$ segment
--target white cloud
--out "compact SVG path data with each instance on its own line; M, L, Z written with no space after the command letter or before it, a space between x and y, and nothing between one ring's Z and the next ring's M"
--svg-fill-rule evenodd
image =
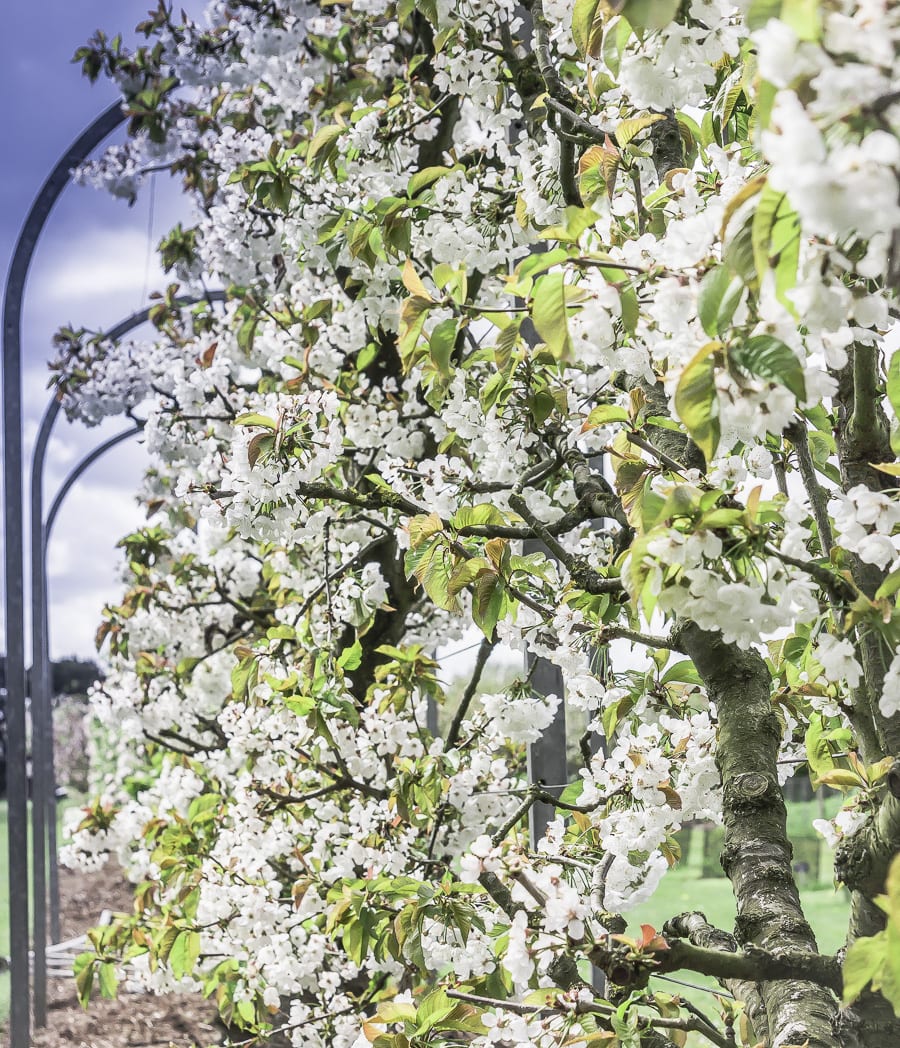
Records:
M145 514L134 498L145 463L144 452L136 445L127 442L109 453L108 459L100 460L70 492L59 514L48 549L51 648L54 657L72 654L90 655L103 604L120 601L123 590L121 579L122 553L115 546L121 537L145 523Z
M91 228L61 245L37 272L33 290L43 310L70 312L76 311L81 316L89 315L94 303L112 298L137 303L146 284L155 287L165 285L165 277L154 254L147 266L147 235L138 228Z

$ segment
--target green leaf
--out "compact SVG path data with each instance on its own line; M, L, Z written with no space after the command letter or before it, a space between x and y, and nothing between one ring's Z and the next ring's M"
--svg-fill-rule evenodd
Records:
M602 43L599 50L604 64L609 70L613 77L618 77L622 54L629 39L634 31L629 21L625 17L615 21L604 29ZM598 57L595 53L591 52L593 57Z
M786 199L786 194L773 188L770 184L766 183L760 195L760 199L754 212L751 233L751 238L755 265L757 273L761 280L768 269L768 254L772 231L779 208Z
M892 596L900 589L900 568L892 570L887 577L881 583L875 593L874 597L875 601Z
M752 0L745 16L745 21L750 31L762 28L773 18L779 18L784 0Z
M727 328L743 293L744 287L743 282L732 274L726 266L717 266L706 273L701 281L698 298L698 312L702 327L707 335L714 338Z
M113 962L102 962L97 965L97 969L98 981L101 994L104 998L110 999L114 999L117 994L118 980Z
M95 953L85 952L76 957L73 966L79 1002L83 1008L87 1009L93 985L95 967L97 959Z
M540 235L546 239L554 239L562 242L575 243L583 232L595 224L598 219L598 214L591 208L570 205L565 208L563 222L557 225L542 229Z
M814 785L826 785L839 790L857 788L865 788L867 784L857 772L848 769L836 768L816 777Z
M404 301L401 308L400 325L400 339L398 345L398 350L404 365L404 370L408 370L413 362L413 354L424 326L428 311L436 304L430 299L414 295Z
M718 401L715 384L716 358L722 347L721 342L713 341L705 345L686 366L679 380L675 395L675 408L691 437L703 453L708 462L715 454L721 434Z
M661 679L661 683L665 684L673 682L700 685L702 682L692 661L688 659L684 659L677 662L667 669L664 675Z
M665 114L646 114L621 121L616 127L615 132L616 143L623 149L639 133L653 124L666 119Z
M885 932L879 932L874 936L860 938L853 942L848 949L843 963L843 1000L845 1004L850 1004L858 998L868 983L879 976L887 958L887 938Z
M427 515L419 515L411 518L407 526L410 537L410 550L417 550L427 539L443 530L443 522L435 512Z
M338 139L345 129L342 125L325 125L315 134L310 143L306 157L308 165L314 165L318 159L320 165L324 164L335 150Z
M635 332L639 316L639 304L635 288L623 285L620 289L620 305L623 329L632 336Z
M870 463L871 467L890 476L900 477L900 462L889 462L885 463Z
M352 645L343 650L337 661L337 665L342 669L349 672L358 668L361 664L363 651L359 638L357 637Z
M259 665L257 659L251 655L241 660L232 670L231 674L232 694L235 699L243 699L255 685L258 678Z
M173 943L167 962L174 976L179 979L191 974L194 970L200 953L200 932L184 930L179 933Z
M833 757L824 717L820 715L815 715L810 718L810 723L805 736L805 745L808 763L813 779L817 779L835 768L835 762Z
M508 279L508 289L511 293L524 298L530 297L532 290L534 278L554 266L564 262L570 257L569 251L564 247L556 247L549 251L532 253L516 267L512 278Z
M778 191L767 184L763 190L752 221L751 240L755 269L761 282L770 269L774 270L777 298L787 308L796 314L796 308L786 295L796 284L799 255L801 228L798 216L791 207L786 194Z
M420 581L429 598L439 607L446 610L457 610L458 602L449 592L449 581L452 568L452 562L443 551L441 555L435 555L429 559L420 577Z
M498 572L491 570L481 572L473 584L473 595L472 610L473 620L489 641L493 639L494 630L499 619L504 602L504 592L502 583Z
M578 780L568 784L559 796L559 800L567 804L576 804L583 792L585 783L583 779Z
M407 190L408 196L411 198L416 196L424 189L432 185L441 178L452 171L453 168L439 165L427 167L415 173L410 179Z
M417 1035L425 1034L453 1012L457 1005L457 1002L447 997L446 993L440 988L428 994L417 1009L416 1018Z
M612 7L626 19L639 35L664 28L676 17L680 4L680 0L613 0Z
M276 421L269 417L258 413L251 413L240 414L235 420L235 425L250 426L261 426L274 431L278 428Z
M728 352L729 360L739 368L763 379L774 380L787 387L801 403L806 397L806 389L802 365L792 350L784 343L770 335L752 336L744 342L730 346Z
M475 526L482 526L490 524L501 525L505 523L504 514L492 503L482 503L472 506L461 506L450 520L451 525L457 529Z
M723 256L723 263L749 287L755 290L758 286L758 281L753 254L752 233L752 216L750 216L741 228L730 241L726 247Z
M477 578L483 571L494 572L488 560L482 557L475 557L463 561L454 569L449 578L447 589L448 597L454 597Z
M456 318L450 318L442 321L436 325L429 337L429 350L431 358L441 375L446 378L452 377L452 370L450 364L458 333L459 326Z
M583 430L594 427L605 425L612 422L626 422L628 419L628 413L623 407L613 404L601 404L592 409L584 425Z
M780 16L780 20L792 28L800 41L818 42L822 35L822 5L819 0L783 0Z
M561 271L546 274L538 279L535 284L532 306L532 318L535 328L551 353L556 357L561 358L567 355L571 347L567 325L564 275Z
M602 37L603 15L603 5L600 0L575 0L572 18L572 35L579 50L583 56L591 55L596 58L596 51Z
M897 350L892 354L888 369L886 390L889 401L897 417L900 417L900 350Z
M256 1019L256 1009L253 1001L242 998L235 1002L234 1006L238 1016L243 1023L248 1025L254 1023Z

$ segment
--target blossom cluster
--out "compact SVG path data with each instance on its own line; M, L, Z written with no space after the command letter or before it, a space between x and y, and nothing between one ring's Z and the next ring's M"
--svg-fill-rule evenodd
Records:
M142 404L152 465L143 488L151 523L123 541L128 589L101 626L113 671L94 697L113 754L97 769L97 802L76 817L67 857L90 867L112 853L140 886L135 916L122 924L118 955L133 978L156 990L201 988L254 1037L280 1027L296 1044L348 1048L382 1037L462 1030L472 1045L544 1046L596 1033L598 1019L577 1000L510 1012L483 1002L551 992L561 966L613 955L623 914L636 914L678 857L676 835L687 823L723 819L722 701L684 647L688 627L740 660L755 656L782 704L781 739L763 778L777 783L813 728L889 740L898 710L897 505L889 430L900 406L897 369L878 360L893 319L889 275L898 209L900 15L886 2L787 5L779 18L721 0L602 7L547 0L525 13L513 0L243 4L213 0L203 23L177 24L163 7L144 27L156 46L130 54L97 41L84 60L108 69L135 108L132 139L82 171L84 179L131 196L149 166L173 165L197 200L196 225L162 242L175 281L154 308L155 339L122 344L70 332L55 370L66 409L88 422ZM566 705L587 727L545 835L528 839L530 808L554 801L527 779L526 747L538 745ZM539 694L527 669L508 687L479 681L499 642L559 669L563 688ZM475 623L485 639L454 705L433 653ZM632 951L652 969L655 936ZM463 995L435 1003L453 973ZM228 289L221 307L204 300L208 286ZM860 822L845 813L836 825L850 835Z

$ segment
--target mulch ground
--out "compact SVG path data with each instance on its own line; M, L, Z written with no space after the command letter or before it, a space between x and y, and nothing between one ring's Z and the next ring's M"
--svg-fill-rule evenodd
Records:
M33 1033L32 1048L189 1048L207 1048L222 1042L222 1028L217 1024L214 1005L199 995L177 995L161 996L124 993L116 1000L101 999L96 991L86 1013L78 1002L74 979L54 978L48 980L48 1026ZM103 909L131 911L131 889L116 867L108 867L89 875L60 870L61 930L63 940L78 936L97 923Z

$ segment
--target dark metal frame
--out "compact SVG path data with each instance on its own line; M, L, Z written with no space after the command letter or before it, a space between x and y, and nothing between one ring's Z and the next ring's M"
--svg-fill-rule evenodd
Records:
M30 1041L30 1011L28 937L28 863L24 609L24 578L21 319L25 285L34 250L54 204L71 179L72 170L85 160L97 145L126 119L119 102L100 115L65 152L44 184L31 207L15 247L6 283L3 314L2 369L3 391L4 566L6 606L7 716L8 745L7 771L11 973L10 1048L28 1048Z
M61 402L54 396L45 411L32 454L31 487L31 555L32 665L31 688L32 738L32 785L33 993L35 1026L46 1025L46 947L48 927L47 912L49 900L49 935L51 943L60 941L57 830L57 806L52 709L52 689L49 644L47 557L52 528L65 497L85 471L112 448L143 430L142 421L102 442L79 462L63 480L44 521L43 506L43 475L50 436L61 409ZM115 342L148 321L152 306L130 315L107 332L104 338ZM211 302L224 300L224 291L212 291L204 299ZM187 306L203 300L193 297L178 299L179 303Z
M53 400L45 413L32 459L31 496L31 579L32 662L31 673L32 768L31 783L32 815L32 891L33 1005L35 1026L46 1026L47 947L48 935L47 911L49 902L49 942L60 942L57 847L57 805L52 712L52 687L49 640L47 575L47 556L50 533L64 498L86 470L111 448L142 431L144 425L138 424L106 440L80 461L67 477L53 502L47 521L43 521L42 480L48 439L60 407L59 401Z
M32 204L16 243L5 285L2 344L2 411L4 506L4 550L7 711L7 786L8 816L11 1002L9 1022L10 1048L29 1048L31 1037L31 983L29 971L28 798L26 712L22 394L22 307L29 268L38 242L55 203L72 178L72 173L127 117L118 101L102 113L73 143L57 163ZM34 907L34 1009L37 1026L46 1023L47 876L49 872L50 924L54 940L59 934L58 882L56 860L56 800L53 753L46 558L49 535L64 497L84 471L111 447L137 432L139 425L106 441L79 463L63 483L44 522L42 479L49 437L61 406L55 398L45 411L32 458L31 484L32 666L33 775L32 838ZM107 337L119 338L147 319L149 310L141 310L112 329ZM222 300L223 292L212 292L207 299Z

